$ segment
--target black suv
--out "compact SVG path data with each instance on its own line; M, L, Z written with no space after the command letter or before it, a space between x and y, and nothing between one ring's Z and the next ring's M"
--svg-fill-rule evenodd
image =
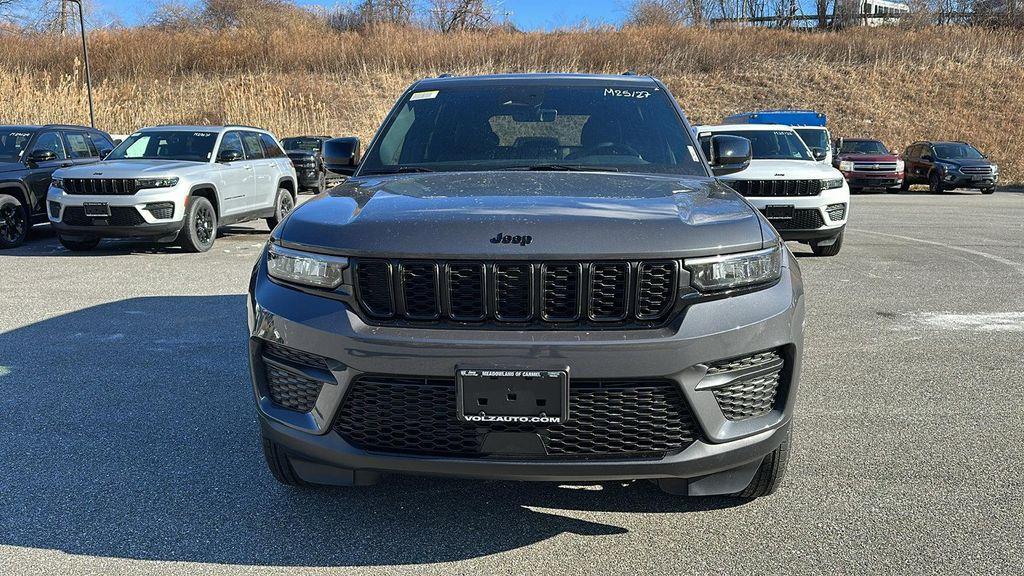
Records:
M312 190L318 193L324 189L326 184L327 172L324 166L322 153L324 141L331 140L331 136L300 136L286 138L281 141L282 146L294 165L299 183L300 190Z
M730 134L711 137L706 159L677 102L662 83L650 77L527 74L422 80L404 93L361 159L357 140L332 139L326 155L328 170L353 174L344 183L298 206L274 231L251 276L249 307L249 355L266 461L275 478L288 485L372 483L380 472L547 481L655 480L669 493L755 497L772 493L784 473L800 368L805 309L798 264L769 222L747 200L715 178L749 166L751 141Z
M110 152L114 146L109 135L93 128L69 125L23 126L0 126L0 248L10 248L22 244L34 224L47 222L46 199L53 172L59 168L96 162Z
M905 173L901 188L904 192L913 184L928 184L931 193L937 193L958 188L972 188L979 189L985 194L992 194L998 181L998 167L976 148L965 142L955 141L921 141L908 146L903 155L905 166Z

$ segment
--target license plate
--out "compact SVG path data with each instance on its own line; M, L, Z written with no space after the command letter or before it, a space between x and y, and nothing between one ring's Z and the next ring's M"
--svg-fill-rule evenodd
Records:
M84 214L89 217L110 217L110 209L108 203L88 202L83 204Z
M519 423L545 425L553 425L567 422L569 415L569 386L568 371L481 370L459 369L457 373L457 415L460 420L478 423Z
M794 206L790 205L767 205L763 211L765 217L769 220L777 220L792 219L794 215Z
M990 176L973 176L973 181L985 181L990 180Z

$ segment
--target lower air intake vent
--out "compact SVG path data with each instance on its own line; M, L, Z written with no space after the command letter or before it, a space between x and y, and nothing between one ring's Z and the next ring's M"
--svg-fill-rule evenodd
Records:
M270 365L266 365L265 370L266 382L270 398L277 404L285 408L301 412L309 412L313 407L322 387L322 382L304 377L285 369Z
M763 415L772 410L776 403L784 362L779 353L775 351L768 351L748 356L722 361L709 365L708 375L727 376L731 373L737 373L737 378L712 391L725 417L730 420L742 420Z
M425 378L363 375L352 382L334 424L335 431L352 444L367 451L456 456L487 456L482 450L484 438L490 432L534 432L540 436L548 458L657 458L686 448L697 438L697 428L677 384L671 381L614 381L572 382L570 392L570 419L566 424L543 427L525 424L476 424L457 420L455 380Z

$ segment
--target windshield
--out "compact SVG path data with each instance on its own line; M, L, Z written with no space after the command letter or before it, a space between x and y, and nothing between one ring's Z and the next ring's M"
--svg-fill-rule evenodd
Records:
M22 129L0 129L0 161L5 161L14 162L19 161L33 133Z
M360 175L406 171L470 171L515 169L527 170L538 169L585 170L708 175L669 97L657 87L548 85L495 86L469 85L412 93L403 101L365 157L360 170Z
M819 148L826 151L829 149L828 132L822 129L802 128L795 128L794 130L804 142L808 148Z
M981 159L985 157L976 149L968 144L960 143L948 143L944 144L935 144L934 148L937 158L956 159Z
M751 141L752 159L767 160L771 159L794 160L812 160L808 150L804 143L794 132L787 130L738 130L729 131L701 132L700 137L703 146L707 150L712 135L728 135L742 137Z
M321 148L322 139L313 138L285 138L282 142L283 148L288 151L293 151L291 150L318 152Z
M179 131L147 131L131 135L107 156L105 160L138 159L171 160L205 162L210 160L218 134L214 132Z
M843 154L866 155L886 155L890 154L886 147L880 141L870 140L844 140L841 146L840 153Z

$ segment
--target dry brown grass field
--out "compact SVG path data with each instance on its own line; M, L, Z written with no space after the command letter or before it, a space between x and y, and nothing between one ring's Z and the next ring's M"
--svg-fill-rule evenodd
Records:
M717 122L727 113L767 107L805 106L828 113L834 135L876 137L899 149L919 138L963 139L973 142L1001 165L1004 182L1024 182L1024 32L975 28L860 29L823 33L757 29L628 28L623 30L580 30L544 33L489 32L442 35L418 29L380 29L364 34L336 32L307 21L279 30L192 31L172 33L148 28L95 32L90 39L98 127L114 133L128 133L141 126L162 123L242 123L267 127L280 136L307 133L370 136L400 92L415 79L445 72L459 74L519 71L564 71L617 73L630 69L664 79L694 123ZM0 123L84 122L88 120L77 39L4 32L0 37Z

